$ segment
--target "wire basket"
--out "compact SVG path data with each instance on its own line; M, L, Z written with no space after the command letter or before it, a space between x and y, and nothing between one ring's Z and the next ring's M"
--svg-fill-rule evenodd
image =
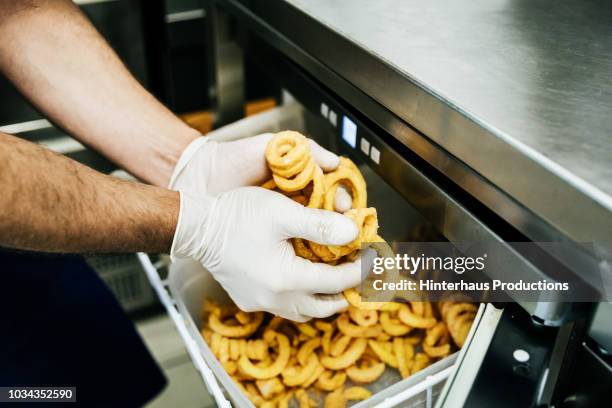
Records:
M157 298L152 289L139 261L135 254L117 254L115 255L110 255L90 256L86 257L86 261L99 275L113 293L126 312L133 312L153 305L157 303Z

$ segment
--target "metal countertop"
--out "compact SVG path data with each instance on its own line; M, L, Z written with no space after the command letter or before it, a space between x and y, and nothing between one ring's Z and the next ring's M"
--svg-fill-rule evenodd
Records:
M612 237L611 230L594 232L593 225L601 229L612 223L612 4L603 0L550 2L485 0L423 2L415 0L284 0L344 39L347 47L331 49L325 42L314 43L316 26L298 26L303 34L290 38L336 72L531 210L577 239ZM377 62L366 66L352 62L354 57L364 52Z

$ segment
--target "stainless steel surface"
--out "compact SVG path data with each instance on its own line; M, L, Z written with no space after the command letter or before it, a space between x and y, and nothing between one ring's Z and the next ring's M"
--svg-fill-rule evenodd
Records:
M612 125L612 48L612 6L606 1L548 3L544 2L487 0L463 2L375 1L360 0L349 2L318 0L287 0L292 4L379 59L404 78L399 84L382 72L353 64L349 56L339 52L321 51L324 62L514 197L552 222L574 232L578 240L591 241L599 228L584 222L584 211L605 216L609 222L612 205L612 147L610 132ZM440 112L427 96L451 109ZM567 201L580 196L580 201ZM610 229L604 235L610 239Z

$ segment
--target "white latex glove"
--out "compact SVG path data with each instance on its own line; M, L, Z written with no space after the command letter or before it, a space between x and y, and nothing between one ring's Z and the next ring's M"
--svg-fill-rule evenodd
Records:
M208 141L206 137L202 137L195 140L187 147L181 156L173 172L169 187L176 190L187 191L197 195L213 195L240 187L260 185L271 178L271 174L267 166L265 158L265 147L273 134L268 133L231 142L219 143L212 141ZM332 171L339 165L339 157L324 149L316 143L310 139L312 155L315 161L324 171ZM352 199L350 194L345 188L339 188L335 200L336 211L344 212L351 208Z
M361 260L336 266L311 262L296 255L288 239L292 237L303 238L323 244L344 245L356 238L359 230L349 218L334 212L307 208L278 193L255 187L244 187L220 194L215 197L197 197L181 192L181 206L179 220L171 250L172 258L192 258L201 262L224 288L239 308L246 311L267 311L295 321L304 321L314 317L326 317L348 306L346 300L338 293L347 288L356 286L360 281L360 262L372 262L374 254L369 252Z

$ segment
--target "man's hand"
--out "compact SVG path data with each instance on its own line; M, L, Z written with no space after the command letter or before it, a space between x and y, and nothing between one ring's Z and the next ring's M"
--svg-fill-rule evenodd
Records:
M181 192L181 213L171 252L172 258L192 258L201 262L224 288L239 307L246 311L264 310L295 321L303 321L313 317L326 317L348 306L342 295L332 295L359 284L360 278L360 261L334 266L312 262L296 256L288 239L292 237L304 238L321 244L344 245L356 238L358 230L349 218L333 212L303 207L283 195L260 188L246 187L219 194L213 198L195 198L186 193Z
M221 143L207 141L205 137L197 139L188 146L181 156L174 170L170 183L170 188L183 191L188 191L197 195L213 195L240 187L261 185L272 177L267 165L264 153L268 142L274 134L267 133L231 142ZM326 172L336 169L339 163L339 157L325 149L310 139L312 155L316 163ZM351 195L344 189L338 189L335 205L337 212L344 212L351 208Z

